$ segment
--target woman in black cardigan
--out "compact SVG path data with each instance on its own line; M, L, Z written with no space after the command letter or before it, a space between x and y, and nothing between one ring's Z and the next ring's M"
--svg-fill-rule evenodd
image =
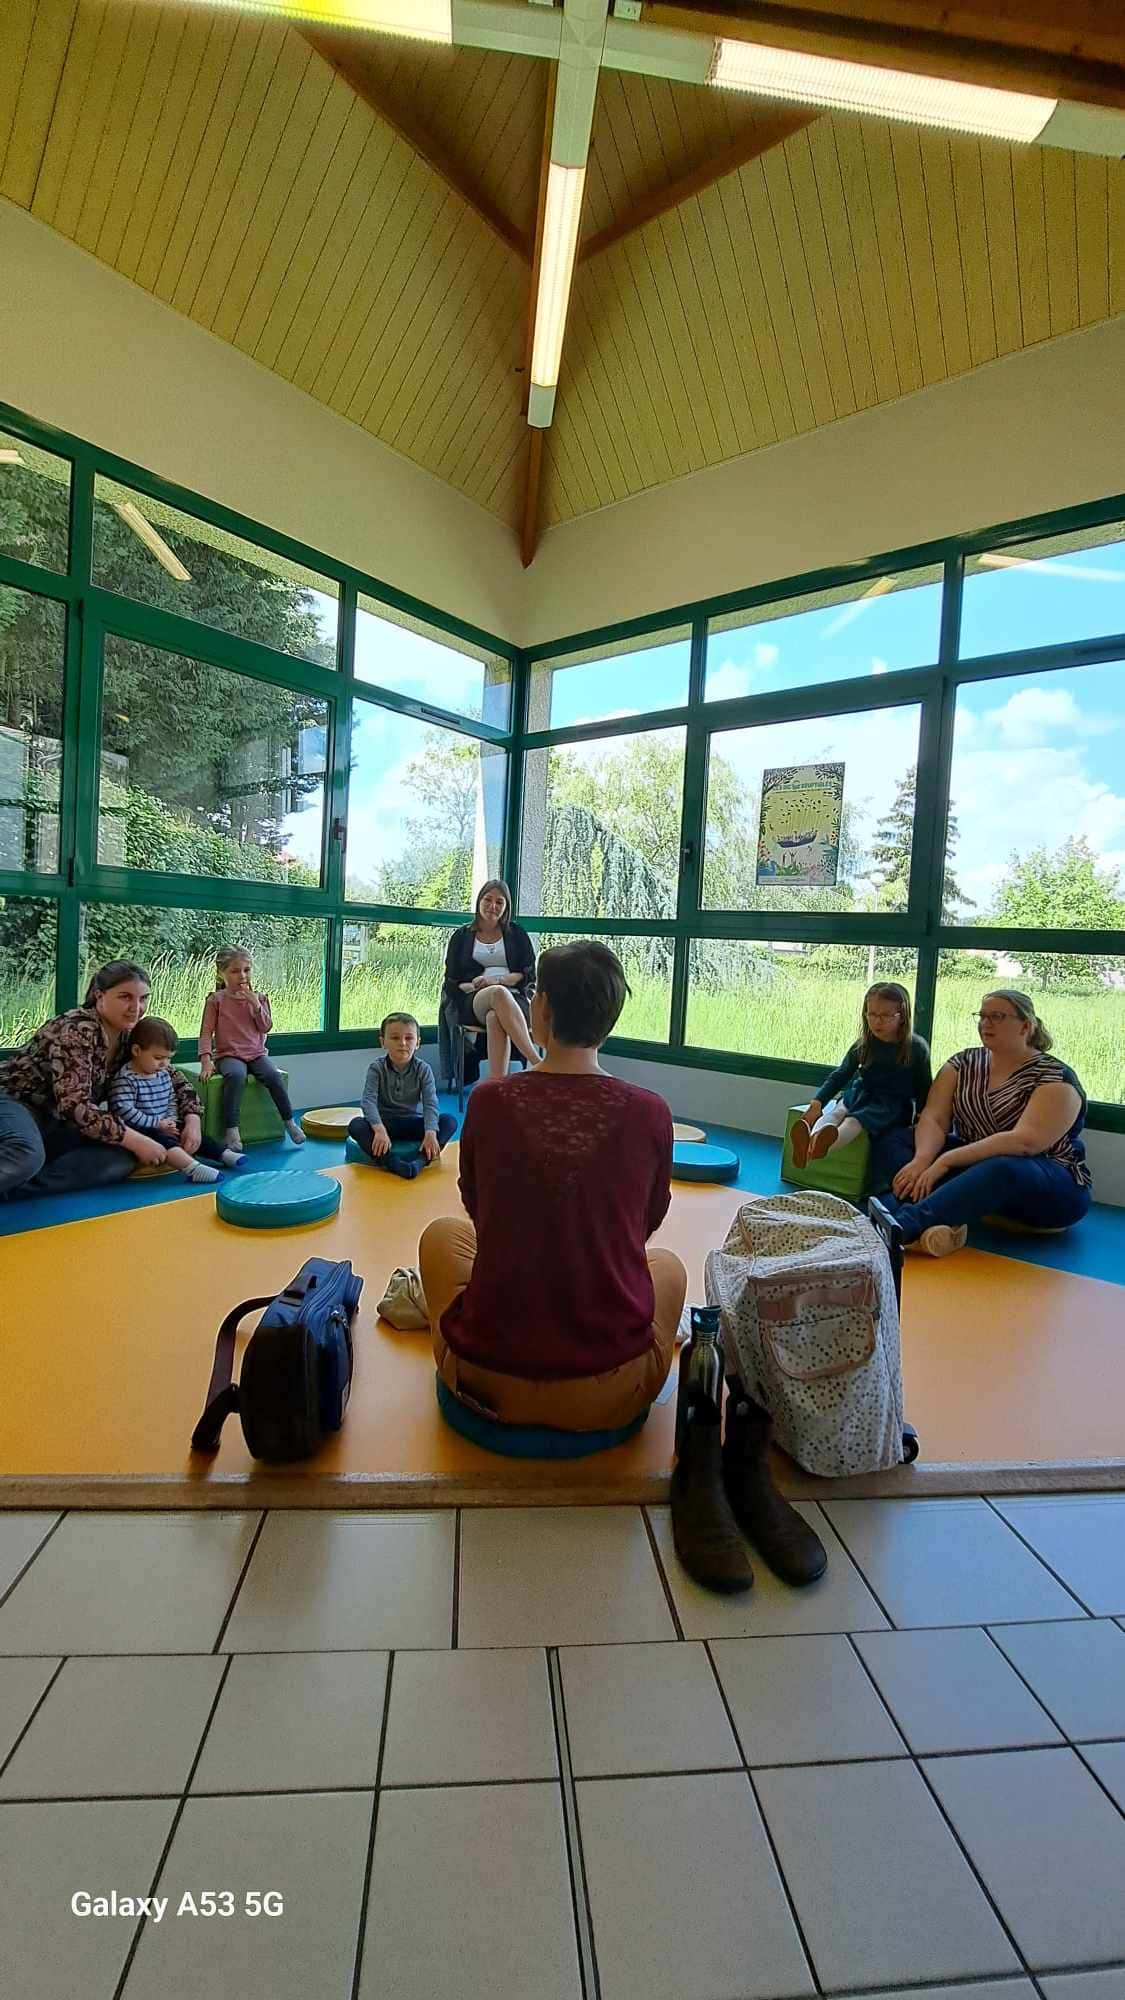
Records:
M474 921L453 933L446 955L443 1000L463 1026L477 1024L485 1026L490 1077L506 1075L513 1043L530 1067L542 1059L530 1038L528 1019L530 994L534 991L535 953L527 931L511 921L511 898L506 883L493 878L483 885L476 900Z

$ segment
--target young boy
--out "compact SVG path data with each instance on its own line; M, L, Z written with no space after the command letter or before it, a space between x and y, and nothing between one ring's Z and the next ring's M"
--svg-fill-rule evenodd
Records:
M171 1061L177 1047L177 1035L168 1021L152 1016L141 1018L129 1037L126 1060L110 1081L108 1092L109 1109L126 1125L146 1134L165 1146L165 1160L196 1185L218 1181L216 1166L204 1164L204 1160L215 1160L232 1169L242 1166L245 1154L204 1138L200 1140L199 1157L191 1155L179 1142L186 1116L193 1110L198 1115L198 1101L185 1080L171 1071Z
M393 1013L384 1018L380 1030L381 1051L369 1066L362 1099L362 1116L351 1121L348 1134L377 1165L407 1180L417 1177L426 1165L436 1160L456 1129L456 1121L449 1113L440 1113L432 1067L417 1055L421 1037L418 1021L406 1013ZM419 1158L402 1158L390 1151L393 1139L418 1139Z

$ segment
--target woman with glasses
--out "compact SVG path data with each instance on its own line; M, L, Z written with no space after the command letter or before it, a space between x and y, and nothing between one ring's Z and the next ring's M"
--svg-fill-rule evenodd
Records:
M1087 1097L1074 1071L1049 1054L1052 1040L1028 996L1011 988L986 993L977 1019L981 1046L961 1051L942 1065L914 1129L889 1135L879 1151L880 1178L890 1186L878 1204L898 1227L903 1242L940 1257L964 1247L969 1224L992 1214L1033 1229L1061 1229L1080 1221L1091 1204L1091 1177L1081 1136L1087 1108Z

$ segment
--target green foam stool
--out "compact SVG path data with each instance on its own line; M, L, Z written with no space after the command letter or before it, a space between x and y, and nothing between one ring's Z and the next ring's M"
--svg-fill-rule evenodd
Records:
M842 1148L835 1146L820 1160L809 1159L804 1169L796 1167L792 1151L792 1130L807 1109L807 1104L789 1107L787 1114L780 1178L791 1184L830 1193L858 1205L867 1193L870 1165L870 1143L864 1131L850 1144Z
M284 1135L284 1125L269 1093L255 1078L248 1076L242 1101L239 1125L244 1149L275 1142ZM222 1109L222 1078L216 1073L204 1085L197 1063L174 1065L192 1083L203 1103L203 1132L205 1137L222 1144L226 1138ZM278 1069L283 1083L288 1089L288 1072Z

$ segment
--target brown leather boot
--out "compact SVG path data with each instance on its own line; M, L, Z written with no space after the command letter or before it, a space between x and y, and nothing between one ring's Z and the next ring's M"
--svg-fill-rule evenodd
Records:
M773 1485L768 1458L770 1417L743 1392L732 1389L728 1392L726 1431L722 1455L723 1480L732 1511L739 1528L774 1573L786 1583L801 1585L814 1582L827 1568L827 1553L817 1534Z
M695 1581L706 1588L725 1593L747 1592L753 1585L753 1573L746 1547L724 1489L719 1411L693 1411L682 1427L680 1450L671 1480L671 1513L675 1550L684 1568Z

